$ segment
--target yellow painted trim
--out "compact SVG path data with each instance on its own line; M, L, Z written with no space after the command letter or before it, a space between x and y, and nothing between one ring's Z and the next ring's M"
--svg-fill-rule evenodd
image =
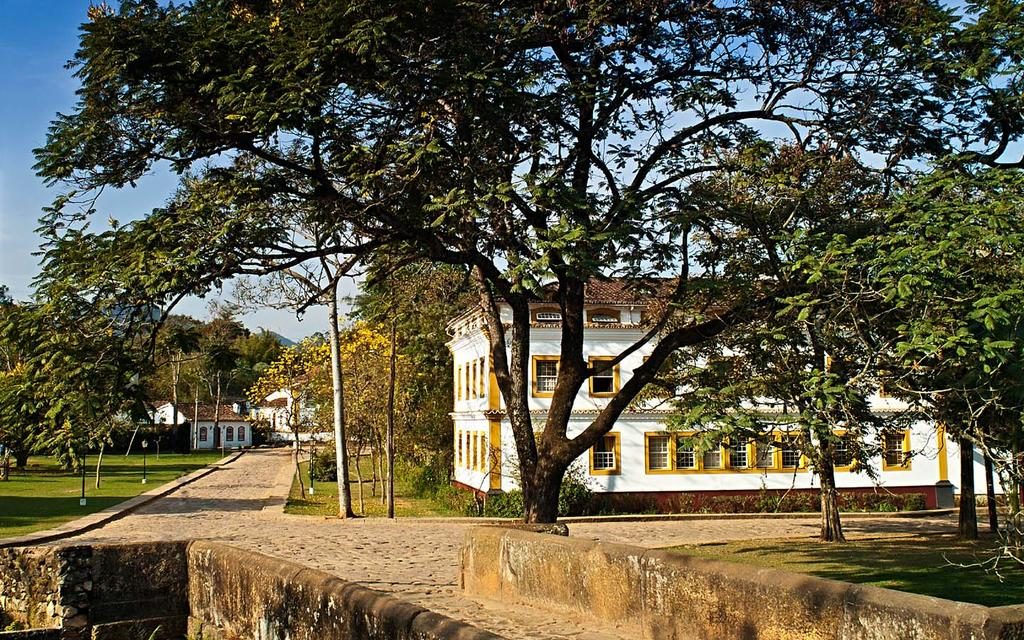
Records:
M541 355L536 355L532 357L531 366L532 371L531 382L531 387L532 397L543 398L549 398L553 397L553 392L544 392L538 391L537 382L537 363L543 361L553 361L557 363L561 360L559 356Z
M660 474L675 473L673 455L674 451L673 438L666 432L646 432L644 435L645 440L644 455L645 472L648 474ZM650 465L650 440L653 438L666 438L668 441L668 468L652 468Z
M615 458L615 466L611 469L594 469L594 458L595 448L591 447L589 451L590 465L590 475L597 476L619 475L621 472L621 435L618 433L607 433L602 437L613 437L614 441L613 450Z
M620 388L620 365L616 364L612 369L613 385L613 391L609 392L602 392L598 393L593 391L593 384L594 376L588 377L588 389L590 397L612 397L616 395ZM596 362L614 360L613 356L592 356L588 358L588 366L592 366Z
M851 464L847 465L839 465L833 464L833 472L853 472L857 467L857 461L851 458ZM841 438L847 435L848 431L844 429L840 429L838 430L833 430L833 434Z
M946 431L944 423L939 422L937 426L937 451L939 475L939 481L949 481L948 460L948 448L946 444Z
M488 409L492 411L498 411L501 407L501 395L500 391L493 368L489 368L489 374L488 405Z
M903 431L902 449L904 456L904 463L896 465L887 464L885 456L885 442L883 433L882 446L882 471L906 471L911 469L911 463L907 457L911 449L910 440L910 429Z
M499 420L491 419L489 423L490 439L489 454L490 470L489 485L491 489L501 489L501 473L502 465L500 444L501 442L501 425Z

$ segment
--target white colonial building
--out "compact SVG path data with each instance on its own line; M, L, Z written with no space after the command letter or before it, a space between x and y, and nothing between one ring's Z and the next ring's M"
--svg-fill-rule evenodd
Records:
M774 446L724 442L720 448L701 454L694 451L689 433L669 432L664 424L667 412L651 409L626 410L600 444L576 461L596 492L669 496L681 493L714 494L746 494L767 490L817 490L817 477L808 468L806 460L781 432ZM449 322L449 347L454 359L454 438L455 480L459 485L478 492L505 491L518 487L516 457L513 435L491 367L485 321L481 311L470 311ZM958 450L933 423L918 423L907 429L884 434L883 454L873 461L877 480L848 466L836 467L836 484L843 490L923 494L928 507L951 506L959 477ZM587 285L584 353L590 361L617 356L642 338L648 328L642 324L648 305L618 281L592 281ZM530 408L536 429L544 424L557 374L560 348L560 314L558 306L540 301L531 304ZM568 431L570 438L581 433L654 348L649 344L628 356L610 372L590 379L578 393ZM873 398L874 409L880 413L900 411L900 402L889 398ZM976 454L976 487L984 493L984 472L980 454ZM502 307L503 321L511 322L511 309Z
M257 406L253 407L250 415L254 420L262 422L268 429L269 440L273 443L289 442L293 444L297 438L293 423L298 422L298 440L303 443L312 440L323 441L333 438L333 433L315 432L315 418L317 407L309 401L304 394L297 394L288 389L282 388L266 396Z
M206 404L178 403L176 423L173 403L165 402L154 409L154 423L158 425L189 424L190 444L191 449L238 449L252 446L252 432L249 420L242 415L246 410L239 404L221 404L218 412L215 404Z

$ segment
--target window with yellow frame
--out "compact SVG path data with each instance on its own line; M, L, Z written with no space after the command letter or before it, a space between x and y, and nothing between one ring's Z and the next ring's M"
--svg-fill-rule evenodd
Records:
M645 471L652 474L720 471L745 472L790 471L806 468L806 460L796 447L795 439L787 439L785 434L774 434L771 442L760 442L746 440L731 442L725 441L704 451L699 451L694 441L696 434L692 432L680 433L652 432L645 434Z
M615 366L595 374L589 378L589 392L591 397L610 397L615 395L619 391L620 381L620 370L617 363ZM603 362L607 362L615 359L610 356L591 356L588 361L589 366L593 367Z
M617 475L621 473L621 438L619 433L610 433L604 435L590 451L590 475Z
M485 397L485 380L487 373L485 359L480 357L479 362L479 368L480 374L478 380L477 390L478 394L477 397L481 399Z
M907 470L911 468L910 457L911 447L909 430L892 430L883 432L881 438L883 471L896 471Z
M539 355L532 358L532 396L537 397L548 398L552 397L555 386L557 382L559 363L560 358L557 356L549 356Z

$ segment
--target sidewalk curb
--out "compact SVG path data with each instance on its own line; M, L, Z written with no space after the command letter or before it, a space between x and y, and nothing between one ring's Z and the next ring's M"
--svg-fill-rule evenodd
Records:
M70 521L55 528L12 538L0 539L0 549L15 547L33 546L73 537L98 528L128 515L142 507L206 476L235 461L249 450L243 449L220 460L167 483L100 511Z

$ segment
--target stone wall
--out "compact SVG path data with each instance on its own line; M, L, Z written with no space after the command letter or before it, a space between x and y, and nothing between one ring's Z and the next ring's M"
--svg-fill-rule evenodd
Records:
M78 548L54 549L0 549L0 610L8 617L26 627L41 628L53 628L63 626L65 622L74 619L85 597L84 588L87 582L89 555L88 551Z
M197 636L201 628L204 637L250 638L261 640L403 640L408 639L427 640L455 638L461 640L493 640L500 637L387 595L293 563L215 543L196 541L189 548L189 597L192 613L190 627Z
M0 549L0 607L14 620L32 629L59 628L61 638L68 640L84 639L105 640L148 638L154 629L161 627L159 638L179 638L184 636L188 614L185 542L118 545L75 546Z
M771 569L762 569L667 552L482 526L467 532L461 560L461 583L467 594L480 597L517 600L540 606L553 606L608 621L647 639L695 639L775 640L804 639L882 640L1024 639L1024 607L991 608L836 581Z
M0 640L144 640L159 628L157 639L184 640L192 625L193 637L272 640L440 640L447 637L462 640L494 640L500 637L389 596L293 563L210 542L169 542L161 543L0 549L0 604L16 621L36 629L0 634Z

